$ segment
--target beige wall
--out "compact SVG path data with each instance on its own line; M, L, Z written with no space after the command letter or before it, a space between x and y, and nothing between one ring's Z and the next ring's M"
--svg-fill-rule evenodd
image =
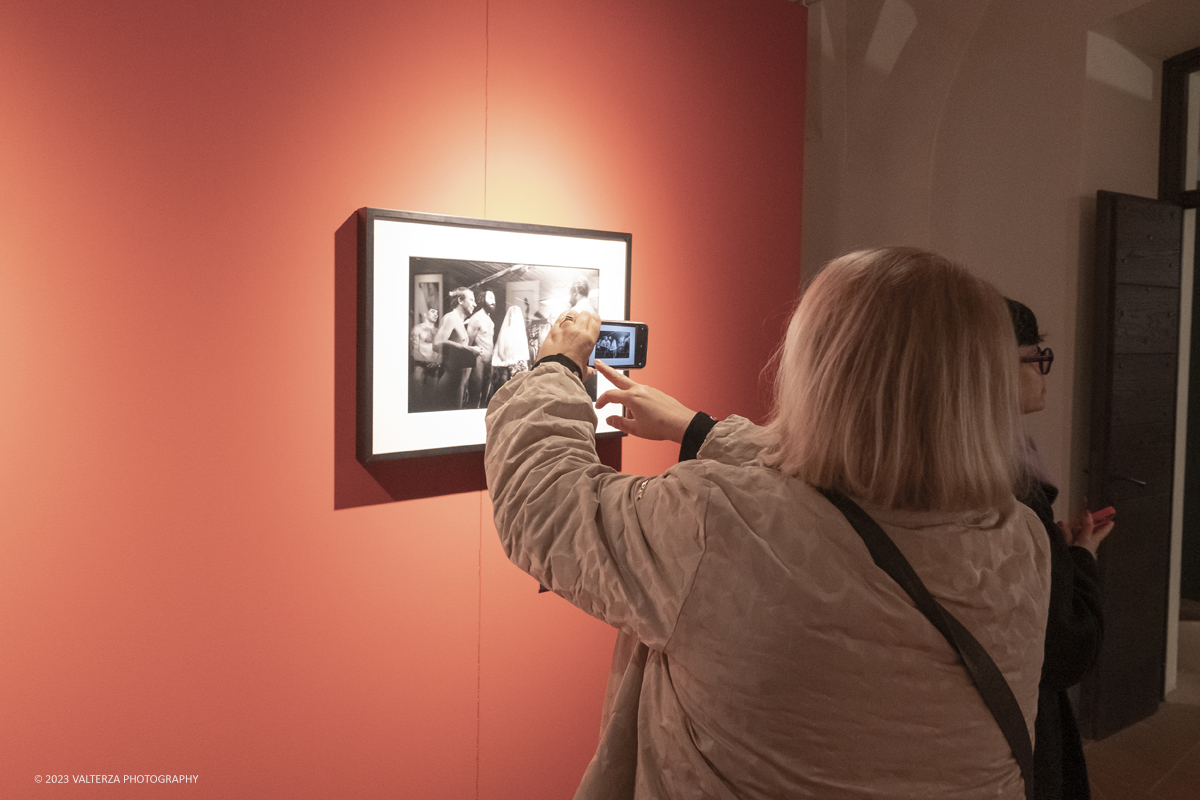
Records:
M824 0L810 7L809 90L805 165L804 274L809 279L824 262L849 249L882 244L912 244L931 248L963 262L1033 308L1056 356L1047 410L1027 418L1028 425L1063 493L1056 509L1061 516L1083 505L1081 472L1086 456L1087 333L1094 194L1100 188L1151 196L1156 193L1159 63L1088 31L1141 4L1135 0L1048 3L1040 0Z

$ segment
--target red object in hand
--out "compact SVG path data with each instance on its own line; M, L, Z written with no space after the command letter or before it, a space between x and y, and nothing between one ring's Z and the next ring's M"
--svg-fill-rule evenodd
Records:
M1110 506L1091 513L1092 518L1094 525L1100 525L1109 521L1115 514L1115 508Z

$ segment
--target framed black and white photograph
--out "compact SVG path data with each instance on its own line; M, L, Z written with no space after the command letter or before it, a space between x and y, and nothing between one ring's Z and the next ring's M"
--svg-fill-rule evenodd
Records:
M627 319L631 234L545 226L366 208L359 211L359 307L358 458L362 462L483 449L485 435L484 412L492 396L510 379L529 369L552 322L568 308L587 308L605 319ZM586 386L593 399L611 386L597 375ZM597 435L620 435L598 416ZM620 352L629 342L604 341L606 352ZM606 406L603 417L623 411Z

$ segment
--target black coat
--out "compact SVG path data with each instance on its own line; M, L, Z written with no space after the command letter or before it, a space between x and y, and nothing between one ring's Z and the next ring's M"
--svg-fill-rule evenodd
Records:
M1058 493L1057 487L1036 481L1021 501L1035 511L1046 528L1051 547L1051 587L1044 660L1039 690L1038 710L1035 728L1035 788L1037 800L1089 800L1090 791L1081 737L1066 689L1078 683L1094 665L1100 652L1103 630L1102 597L1095 558L1085 548L1069 546L1055 521L1051 505Z

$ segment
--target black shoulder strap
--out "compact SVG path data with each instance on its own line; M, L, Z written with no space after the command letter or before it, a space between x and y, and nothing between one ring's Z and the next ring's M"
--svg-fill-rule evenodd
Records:
M1003 674L983 647L967 629L934 599L900 550L875 521L852 500L837 490L821 489L822 494L842 512L865 543L876 565L890 575L912 599L917 607L934 625L958 652L970 676L1007 740L1024 779L1026 799L1033 799L1033 749L1022 711Z

